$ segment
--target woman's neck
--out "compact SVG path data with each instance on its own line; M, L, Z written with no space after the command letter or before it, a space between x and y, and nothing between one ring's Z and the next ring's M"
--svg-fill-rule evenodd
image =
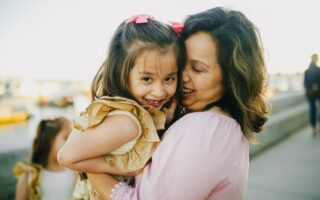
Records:
M229 117L231 117L231 115L230 114L219 107L217 106L215 106L211 108L207 110L207 111L216 113L222 115Z

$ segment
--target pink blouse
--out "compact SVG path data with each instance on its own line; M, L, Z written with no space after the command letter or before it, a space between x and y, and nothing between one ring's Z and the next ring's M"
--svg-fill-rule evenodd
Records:
M111 195L112 199L131 200L141 199L144 200L199 200L204 199L235 200L239 200L243 199L248 177L249 159L249 143L242 131L240 126L234 119L212 112L194 112L186 115L171 126L167 131L163 140L152 156L152 163L146 166L142 174L136 176L136 187L131 187L126 184L121 182L114 187Z

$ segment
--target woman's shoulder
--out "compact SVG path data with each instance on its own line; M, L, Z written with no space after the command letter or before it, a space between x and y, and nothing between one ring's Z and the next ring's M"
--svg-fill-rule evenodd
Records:
M169 128L160 145L159 151L168 152L176 152L178 158L180 155L180 150L187 155L194 155L190 157L198 158L203 155L202 160L205 164L207 155L211 155L212 161L220 160L222 155L228 155L225 157L236 157L241 154L247 154L248 142L236 120L230 117L219 113L204 111L202 112L194 112L186 115L176 122ZM192 153L196 150L197 153ZM214 162L212 166L216 165Z
M201 124L199 125L212 124L226 124L231 125L237 127L239 126L238 122L230 116L222 113L221 112L203 111L201 112L195 112L189 113L184 116L179 120L177 120L181 122L179 123L185 123L191 125L196 125Z
M235 119L228 116L213 112L204 111L202 112L195 112L187 114L183 117L170 126L163 139L167 137L171 138L175 138L178 140L190 140L191 142L195 140L203 141L209 138L214 138L218 140L232 136L233 139L235 139L235 142L242 140L244 136L243 132L240 126Z

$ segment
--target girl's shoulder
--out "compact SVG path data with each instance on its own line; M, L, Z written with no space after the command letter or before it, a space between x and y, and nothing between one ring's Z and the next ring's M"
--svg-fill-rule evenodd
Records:
M150 158L154 150L159 145L160 141L157 130L163 129L165 124L165 114L162 112L150 106L144 106L140 105L134 101L120 97L107 97L105 96L98 99L88 106L81 116L74 120L74 124L75 128L81 131L90 128L110 127L111 126L116 127L117 131L123 135L131 135L135 134L134 128L137 126L137 136L106 156L106 162L117 167L119 169L123 171L135 171L143 167Z
M38 176L42 168L40 165L36 164L26 161L22 161L15 163L15 164L13 168L13 172L15 176L16 177L18 178L21 174L26 173L30 174L30 175L35 177Z
M132 100L121 97L113 97L103 96L92 103L87 107L85 111L80 114L80 116L74 119L74 125L76 129L80 130L84 130L90 127L97 125L103 121L107 116L114 114L122 114L126 115L131 118L136 122L138 119L139 123L147 124L151 123L155 125L157 130L158 129L164 128L165 119L165 115L164 113L153 108L148 106L141 106L136 102Z
M40 199L40 189L39 185L40 177L40 172L42 171L42 167L40 165L25 161L21 161L16 163L13 168L13 172L14 176L18 179L21 177L26 178L28 187L29 189L29 194L28 199L33 199L37 200Z

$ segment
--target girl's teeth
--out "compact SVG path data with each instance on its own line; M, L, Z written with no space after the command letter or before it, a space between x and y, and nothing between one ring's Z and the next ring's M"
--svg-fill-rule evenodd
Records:
M151 105L156 107L160 106L160 105L162 101L158 100L147 100Z

